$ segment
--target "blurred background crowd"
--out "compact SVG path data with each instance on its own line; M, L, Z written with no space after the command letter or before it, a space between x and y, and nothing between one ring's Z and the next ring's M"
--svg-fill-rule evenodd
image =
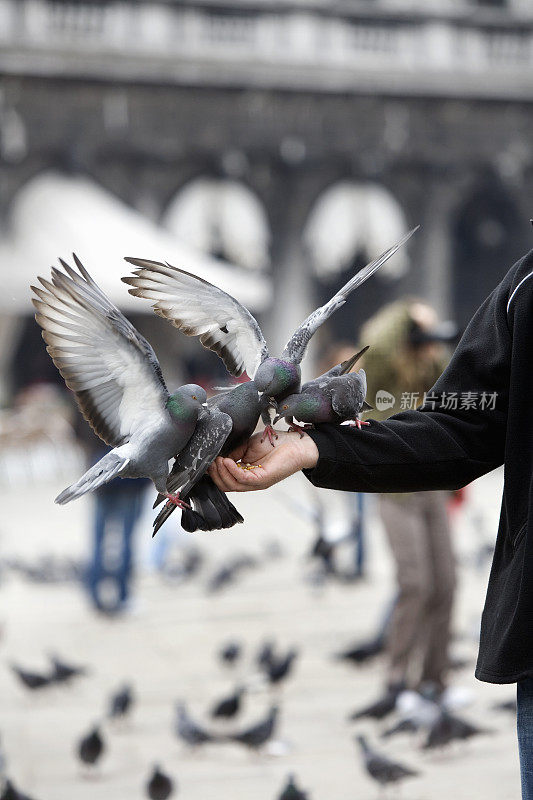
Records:
M163 755L185 798L272 798L294 766L313 800L371 796L372 789L355 761L348 710L376 742L375 718L397 713L398 697L411 688L451 707L469 702L486 716L490 695L472 679L475 643L498 508L500 475L492 475L453 497L442 493L374 498L315 490L301 478L245 501L245 525L222 534L186 536L174 516L151 543L152 493L142 482L120 482L67 510L53 508L53 497L100 453L45 350L31 307L29 285L74 250L103 289L153 344L170 387L192 380L209 389L227 380L218 358L156 318L148 305L130 297L119 278L129 272L124 255L163 260L194 272L235 295L256 315L275 351L312 308L325 301L358 269L419 223L421 230L318 332L304 368L309 378L367 344L368 399L379 418L399 410L404 392L421 400L447 361L457 333L517 258L531 247L533 82L533 5L526 0L0 0L0 501L4 511L0 525L0 682L5 711L0 727L7 768L35 798L94 798L95 788L80 781L70 748L60 749L99 716L100 695L128 678L146 706L95 792L104 799L142 796L142 768ZM300 667L280 704L289 739L257 764L222 750L202 761L191 760L161 734L169 725L162 710L179 698L205 705L232 680L215 672L215 654L226 636L251 649L267 638L298 649ZM449 797L453 780L456 798L473 797L484 775L484 797L516 797L512 728L505 723L466 757L426 764L403 739L396 751L419 764L420 798ZM29 702L7 667L8 661L38 665L46 648L58 648L92 668L73 698L50 693ZM331 653L356 649L357 671L330 662ZM254 687L252 710L266 705ZM500 771L492 773L495 752L500 753ZM239 683L255 680L240 668Z

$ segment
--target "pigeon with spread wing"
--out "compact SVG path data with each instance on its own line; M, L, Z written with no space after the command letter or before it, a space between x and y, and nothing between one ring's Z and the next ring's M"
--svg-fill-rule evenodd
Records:
M129 290L132 295L153 300L154 311L189 336L198 336L205 347L217 352L232 375L239 376L245 371L274 409L286 397L299 391L301 382L301 363L310 339L319 327L339 308L345 303L349 295L383 265L414 233L416 227L380 256L358 272L328 302L311 313L290 338L280 357L272 357L258 323L248 310L233 297L207 281L171 265L138 258L125 258L129 263L136 267L135 274L121 279L133 288ZM271 441L275 435L271 426L269 409L266 402L262 414L266 426L265 433Z
M57 503L64 504L98 488L117 476L130 478L149 477L158 491L177 505L184 506L178 494L170 494L167 488L168 462L183 449L193 434L207 399L205 391L195 384L184 385L171 395L167 390L158 361L151 346L105 295L75 255L76 271L62 260L63 271L53 267L51 282L39 277L42 288L32 287L37 321L41 328L48 352L69 388L74 392L82 414L99 437L113 448L79 479L56 498Z

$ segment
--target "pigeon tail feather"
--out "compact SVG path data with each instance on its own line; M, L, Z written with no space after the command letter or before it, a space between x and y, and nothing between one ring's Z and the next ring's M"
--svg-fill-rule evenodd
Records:
M93 466L75 483L63 490L55 499L55 503L63 505L85 494L94 490L107 483L124 471L129 463L130 459L119 456L117 453L112 451L106 455Z

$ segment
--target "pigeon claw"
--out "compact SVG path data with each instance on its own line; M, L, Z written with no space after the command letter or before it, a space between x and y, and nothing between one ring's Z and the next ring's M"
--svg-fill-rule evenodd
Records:
M363 421L362 421L358 419L351 423L350 423L349 427L353 428L357 427L360 431L362 426L369 426L370 424L369 422Z
M302 439L307 428L313 428L313 424L300 425L294 422L289 425L288 432L298 432Z
M278 439L278 435L274 429L271 425L267 425L264 430L263 435L261 439L261 443L263 443L267 437L272 446L275 446L273 439Z
M166 494L169 506L172 505L176 506L181 509L189 509L192 507L187 503L180 499L180 495L178 491L176 494Z

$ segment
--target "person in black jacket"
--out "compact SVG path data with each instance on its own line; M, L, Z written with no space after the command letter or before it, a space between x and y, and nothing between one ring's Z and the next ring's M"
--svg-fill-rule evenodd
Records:
M232 459L217 459L210 472L214 480L225 491L263 490L300 469L315 486L363 492L405 492L458 488L505 463L504 489L498 533L482 622L476 678L493 683L518 683L518 728L523 800L533 800L533 513L533 250L517 262L474 315L450 362L419 410L405 411L382 422L373 421L363 432L345 426L323 425L300 438L298 433L280 434L275 449L260 443L260 436L253 437L245 448L233 454L235 459L262 465L253 470L241 470Z

